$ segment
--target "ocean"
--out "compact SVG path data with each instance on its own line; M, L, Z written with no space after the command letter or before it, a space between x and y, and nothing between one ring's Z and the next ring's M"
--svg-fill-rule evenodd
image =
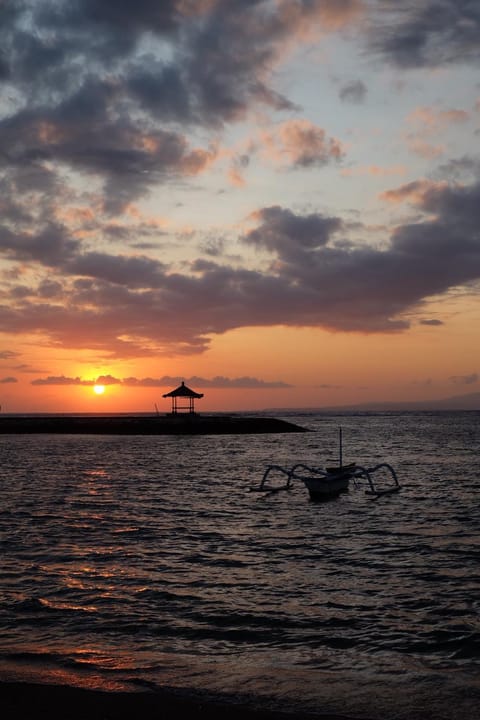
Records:
M480 412L440 413L285 414L281 417L309 429L311 433L201 436L0 435L1 478L0 533L0 678L108 689L166 687L182 693L234 703L240 701L265 709L329 713L373 720L474 720L480 706ZM338 462L338 428L342 428L344 461L369 466L388 461L395 469L402 490L373 500L360 486L328 502L312 503L303 484L295 480L289 492L254 493L268 464L328 466Z

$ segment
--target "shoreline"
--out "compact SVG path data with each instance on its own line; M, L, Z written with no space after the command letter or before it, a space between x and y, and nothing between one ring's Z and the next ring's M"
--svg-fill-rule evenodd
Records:
M6 720L17 720L22 717L49 720L86 720L130 720L135 717L145 720L158 720L162 718L180 717L195 718L199 720L224 720L226 714L230 720L352 720L348 716L317 713L297 713L289 711L257 709L249 705L238 702L216 702L191 695L186 695L165 689L130 691L109 691L62 685L39 684L34 682L10 681L0 680L0 705L2 709L2 717Z
M265 417L225 416L205 416L194 414L177 414L179 415L151 416L120 415L112 416L55 416L49 415L27 416L0 416L0 434L91 434L130 435L244 434L308 432L307 429L281 419Z

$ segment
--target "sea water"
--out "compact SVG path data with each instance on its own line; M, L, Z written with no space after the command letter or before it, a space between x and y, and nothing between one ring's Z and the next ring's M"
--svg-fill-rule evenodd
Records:
M332 712L357 718L474 719L480 706L480 412L313 415L283 417L311 430L304 434L192 436L116 436L1 435L0 678L84 685L103 688L161 687L273 709ZM293 465L296 461L323 467L338 462L338 428L342 428L344 461L369 466L388 461L397 473L402 491L375 500L358 487L330 502L312 503L303 484L295 480L290 490L268 495L249 491L259 484L267 464Z

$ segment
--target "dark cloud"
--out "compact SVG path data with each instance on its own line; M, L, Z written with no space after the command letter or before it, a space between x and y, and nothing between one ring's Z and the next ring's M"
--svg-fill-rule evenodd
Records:
M142 0L133 4L128 0L74 0L68 3L52 3L47 0L25 0L14 9L12 2L2 11L3 21L0 31L3 65L9 60L12 78L34 102L40 115L58 107L58 117L68 118L68 106L80 108L77 100L71 101L83 87L84 102L87 87L91 98L97 92L99 113L106 107L98 90L109 99L114 93L121 114L132 111L132 101L152 113L156 120L190 120L217 124L244 113L252 102L261 102L278 109L292 108L293 104L268 85L272 67L285 50L285 44L307 28L337 25L350 20L358 10L358 0L345 0L341 3L322 0L281 1L277 5L265 0L198 2L179 0ZM93 113L94 108L83 105L83 115Z
M293 20L280 8L274 8L267 0L234 2L190 3L183 0L143 0L132 7L130 0L73 0L69 3L51 3L46 0L26 0L14 11L4 11L1 33L4 65L9 57L14 81L22 83L31 96L42 98L49 86L58 94L49 93L50 104L60 93L85 84L86 73L93 72L99 77L115 76L115 83L128 101L129 95L164 119L207 119L216 123L244 109L254 96L272 105L290 105L261 79L295 26L306 17L315 15L317 3L301 3ZM150 39L151 54L140 51L141 40Z
M249 2L248 13L244 4L236 1L229 3L217 3L214 10L206 19L202 31L191 35L187 71L190 83L196 90L196 101L199 111L208 122L218 122L218 119L232 120L241 116L248 106L249 100L256 99L272 105L278 109L293 107L286 99L266 87L263 77L279 49L279 43L286 38L288 28L279 15L268 14L268 4L260 2Z
M130 68L126 83L126 87L133 97L137 100L141 107L155 115L160 117L167 121L178 120L193 122L195 118L191 95L179 68L172 66L166 66L160 61L151 56L143 56Z
M17 378L9 376L9 377L0 378L0 384L5 384L16 383L18 382Z
M33 380L30 384L39 386L46 385L71 385L92 386L96 384L109 385L120 385L134 387L167 387L179 385L183 380L189 385L202 388L243 389L277 389L293 387L281 381L265 381L257 378L249 377L230 378L221 376L217 376L210 379L194 376L190 378L169 376L164 376L160 378L141 378L129 377L121 379L109 375L100 376L95 380L85 380L78 377L72 378L61 376L50 376L46 378ZM6 379L0 382L14 381Z
M35 260L45 265L60 267L78 252L80 245L78 241L69 238L65 228L51 224L40 230L39 234L15 233L4 227L0 227L0 252L19 260Z
M117 212L130 200L146 194L153 185L160 183L173 176L191 176L201 172L213 158L211 149L203 150L191 147L182 133L154 128L145 122L134 121L133 117L113 112L113 106L122 102L120 91L114 84L87 77L78 91L53 107L26 110L0 123L0 152L12 167L21 168L41 163L43 167L36 170L36 178L30 170L31 183L36 182L36 189L44 193L49 189L45 185L45 162L65 165L77 172L95 176L103 182L107 209L110 213ZM57 178L50 170L52 186Z
M0 83L16 97L10 109L0 119L0 165L19 181L20 171L37 169L30 173L31 189L41 195L35 202L45 208L48 196L55 197L55 183L64 185L67 171L72 189L79 178L92 180L101 186L104 212L112 215L124 209L130 201L147 195L152 188L175 177L191 177L203 171L215 158L215 149L192 147L185 136L192 126L213 129L243 116L251 109L262 104L279 111L296 107L272 86L272 71L296 37L313 28L336 28L351 20L359 10L359 0L311 0L271 2L267 0L198 1L190 0L138 0L73 0L67 3L48 0L24 0L18 3L4 1L0 6ZM8 216L13 223L21 219L22 203L11 201ZM308 157L304 164L316 164L319 151L312 160ZM13 198L15 187L11 184L9 197Z
M111 385L116 385L121 384L121 381L111 375L102 375L97 377L95 384L99 384L108 386Z
M356 103L361 103L365 99L367 92L367 88L363 82L359 80L355 80L357 81L352 81L346 84L340 89L339 94L340 99L351 102Z
M351 245L344 236L346 229L340 219L316 213L301 215L277 206L262 209L252 218L258 224L241 238L269 260L263 271L198 259L186 273L174 272L157 261L144 257L125 257L91 252L83 253L77 246L64 251L62 243L56 266L63 273L63 292L68 288L67 305L55 301L62 291L58 286L41 284L29 297L22 296L11 306L4 305L0 313L0 331L15 333L40 332L64 347L89 347L107 355L126 357L167 353L190 354L205 351L212 335L236 328L254 325L318 326L345 331L376 332L400 331L410 326L405 317L432 296L480 279L480 242L478 233L480 198L480 183L469 186L436 186L426 183L417 189L415 204L428 214L428 219L397 227L383 249ZM50 253L36 253L37 262L50 266ZM49 278L50 283L61 282L54 275Z
M261 225L247 234L244 239L247 243L278 252L283 260L294 259L297 263L303 259L307 260L309 256L309 250L326 245L333 234L341 229L343 223L337 218L325 217L319 214L311 214L307 216L300 216L287 209L276 206L262 209L258 214Z
M6 78L25 99L18 111L0 121L0 156L8 166L18 168L41 163L54 163L53 174L64 164L80 174L94 175L103 181L107 208L111 212L120 208L130 199L145 195L151 186L173 175L190 175L200 172L207 158L189 146L183 133L160 128L139 100L142 79L156 70L149 59L136 56L135 49L142 33L173 32L179 15L174 3L142 3L133 12L130 4L75 2L55 5L40 1L34 3L22 3L18 15L10 14L10 22L0 28L0 43L10 58L8 77L4 64L0 65L0 80ZM182 84L172 87L176 69L161 68L157 60L156 91L164 100L160 120L186 119L187 109L184 100L191 91ZM38 177L37 189L44 193L47 189Z
M280 111L294 106L273 87L275 68L295 40L319 29L338 28L361 7L355 0L230 0L140 0L134 3L121 0L24 1L0 3L0 84L14 98L2 107L0 118L0 252L8 263L17 263L16 276L5 271L0 292L0 331L13 334L34 333L45 343L68 348L88 347L100 357L131 357L204 352L214 334L252 325L320 326L338 330L369 332L399 331L409 326L405 316L433 295L480 278L479 222L480 185L475 178L470 184L447 187L418 182L401 196L406 201L415 194L419 210L428 213L428 219L401 225L378 248L352 245L347 235L350 230L339 217L313 212L303 214L278 206L262 208L251 219L256 225L239 240L258 252L260 270L242 264L240 258L222 260L224 238L206 240L201 255L175 270L154 257L131 253L126 245L150 236L152 230L133 220L128 227L115 224L111 217L161 183L194 177L214 162L219 152L215 145L193 146L186 132L202 138L260 106ZM476 59L479 12L475 3L425 0L417 3L383 3L382 26L377 32L376 48L400 66ZM342 156L342 147L321 128L296 121L273 126L282 131L280 153L289 152L290 167L320 167ZM341 89L345 99L360 100L365 89L359 80ZM122 248L115 254L98 249L104 238ZM247 165L248 155L239 156L233 167L240 173ZM86 206L90 209L89 217L68 216Z
M332 389L334 390L339 389L343 389L343 386L335 385L334 385L323 383L324 384L315 385L314 387L317 389Z
M231 378L220 376L216 376L211 379L207 379L195 376L193 376L187 381L195 386L205 388L221 388L226 389L230 388L249 389L279 389L293 387L289 384L281 381L266 381L256 378L247 376L236 378Z
M426 189L423 198L423 209L429 212L435 213L442 219L442 223L447 225L453 231L455 226L460 230L467 231L465 241L472 242L475 248L477 247L476 236L470 237L475 223L478 227L480 219L480 181L469 185L455 185L444 187L433 186Z
M469 158L465 156L461 158L453 158L437 167L433 174L435 178L446 179L451 182L455 181L460 182L469 182L473 178L480 178L480 163L478 157L473 156Z
M39 297L47 299L58 297L63 298L64 294L64 289L61 283L56 281L52 281L47 279L40 283L37 290Z
M54 207L65 195L64 190L58 181L57 174L50 169L41 165L35 161L6 168L0 160L0 236L8 226L17 232L24 230L31 233L31 226L39 227L51 224L54 213ZM0 148L2 145L2 137L0 132ZM10 143L6 142L4 147L8 148ZM2 164L5 169L2 175Z
M270 208L260 213L261 225L247 236L246 240L275 253L274 267L278 278L283 278L285 298L282 304L286 317L300 302L304 323L308 324L309 306L313 323L346 330L391 330L404 328L408 324L400 317L403 312L435 294L445 292L448 288L480 279L480 241L478 233L480 198L480 183L468 187L426 187L421 204L423 210L436 214L435 219L401 226L394 231L389 248L381 251L366 247L349 247L333 243L342 224L316 215L299 218L292 213L278 208Z
M59 385L63 386L74 385L91 386L95 384L95 381L89 380L83 380L79 377L73 378L66 377L62 375L63 376L50 376L46 378L33 380L30 384L38 386L51 385Z
M94 25L103 26L105 31L112 33L128 34L135 37L141 32L148 31L159 34L170 33L175 30L181 18L180 8L181 4L176 0L136 0L133 9L131 0L83 0L81 4L73 2L71 11L71 20L83 21L88 28Z
M10 73L10 69L2 54L0 54L0 81L8 79Z
M404 0L400 4L382 1L377 4L372 35L372 47L396 65L406 68L414 68L424 66L434 66L453 63L480 62L480 4L471 0Z
M207 238L201 245L202 252L211 257L220 257L223 255L225 247L225 242L224 238Z
M341 160L344 155L343 147L337 139L327 136L325 130L306 120L294 120L283 123L278 130L272 133L265 133L263 140L273 157L277 154L283 158L287 158L289 163L294 168L322 167L332 162Z
M444 325L444 322L440 320L436 319L422 319L418 322L422 325L431 326L440 326Z
M25 285L19 285L15 286L12 286L10 292L12 299L17 300L27 297L31 296L32 294L31 288Z
M150 378L152 377L143 378L127 377L122 380L122 385L133 387L167 387L180 384L185 378L166 376L159 378Z
M452 376L448 379L455 384L465 385L469 385L477 383L479 379L478 373L470 373L472 374L461 376Z
M64 271L74 275L79 275L106 281L114 285L125 285L131 288L142 287L156 287L164 280L163 267L159 262L148 257L131 257L115 256L104 253L91 252L79 255L64 265ZM88 292L92 289L89 285Z

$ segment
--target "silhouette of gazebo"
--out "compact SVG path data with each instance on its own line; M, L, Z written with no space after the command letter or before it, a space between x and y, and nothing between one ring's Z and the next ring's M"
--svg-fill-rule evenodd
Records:
M172 415L177 415L180 410L194 415L194 403L195 399L203 398L203 393L198 393L187 387L183 381L182 381L181 385L175 389L163 395L164 398L172 397Z

